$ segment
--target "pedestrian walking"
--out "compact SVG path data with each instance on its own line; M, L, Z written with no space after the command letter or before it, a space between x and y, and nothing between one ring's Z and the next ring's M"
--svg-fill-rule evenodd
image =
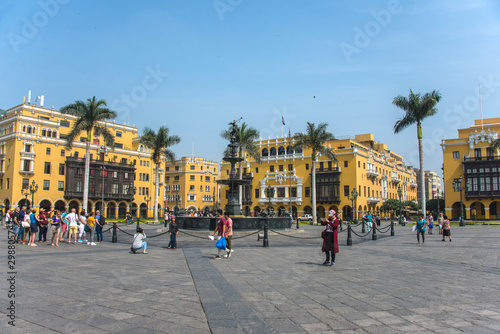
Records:
M443 234L443 213L439 213L438 220L437 219L438 223L439 229L439 234Z
M373 217L371 213L372 212L368 212L368 215L366 217L366 223L368 231L369 232L371 231L372 225L372 221Z
M231 241L233 233L233 222L231 218L229 217L229 213L225 211L224 216L224 217L226 221L226 228L224 237L226 238L226 244L227 242L226 251L227 254L224 255L225 259L231 257L231 253L233 252L232 245Z
M432 234L430 235L434 234L432 233L434 225L434 219L432 214L429 214L428 219L428 234Z
M338 239L338 233L337 229L340 224L340 220L338 216L334 210L330 210L328 216L328 220L322 220L321 224L326 227L322 234L323 240L322 251L326 253L326 259L323 265L335 266L335 254L339 252Z
M147 249L147 241L143 241L147 238L145 233L142 228L138 227L136 233L134 234L134 238L132 243L131 250L134 254L135 253L142 248L144 254L148 254Z
M17 243L18 243L18 236L21 225L21 221L19 219L19 211L20 211L19 207L16 207L11 217L13 229L13 235L12 237L14 242Z
M443 236L442 241L445 241L445 237L448 236L450 242L452 241L451 236L451 228L450 223L446 215L444 215L443 218L443 232L442 230Z
M170 241L167 248L170 249L172 248L175 249L177 248L176 238L178 231L178 226L177 226L175 217L172 217L172 221L169 224L169 229Z
M222 211L220 208L217 212L218 219L218 223L215 230L211 235L214 236L215 233L217 233L217 240L220 240L223 236L225 232L226 224L227 224L225 219L223 216ZM223 249L218 248L218 253L215 257L215 259L219 259L223 258L221 256Z
M420 234L422 237L422 244L424 243L425 239L424 240L425 236L426 221L424 218L423 214L419 214L418 217L417 224L416 222L417 237L417 241L419 245L420 243Z
M38 226L40 222L39 218L36 215L36 209L32 209L30 215L29 214L30 226L30 230L29 235L28 246L36 247L35 240L36 234L38 231Z
M5 226L8 230L9 229L12 227L12 217L13 211L14 210L10 209L6 212L5 219Z

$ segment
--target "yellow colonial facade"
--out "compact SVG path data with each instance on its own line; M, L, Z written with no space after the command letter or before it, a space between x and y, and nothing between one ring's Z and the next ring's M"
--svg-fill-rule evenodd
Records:
M481 120L476 120L470 128L458 129L458 138L450 139L443 139L441 145L443 149L443 163L445 190L445 211L449 218L456 219L463 213L465 219L498 219L500 204L500 161L498 150L493 150L491 146L494 140L498 139L498 134L500 130L500 117ZM460 204L462 201L462 210Z
M86 134L82 133L80 140L74 142L71 150L65 149L66 139L76 120L74 116L62 114L58 111L31 104L21 104L6 111L0 118L0 203L8 207L26 204L35 208L56 209L71 207L82 209L83 197L83 173L86 143ZM136 127L109 122L102 123L115 135L114 147L105 147L103 138L97 133L92 133L88 210L102 209L104 200L104 210L107 218L120 218L131 208L134 216L153 217L154 189L154 171L155 165L151 160L150 150L139 143L138 131ZM164 161L160 166L159 210L163 210L165 201L164 193ZM34 193L29 188L36 189Z
M168 208L172 211L176 211L183 208L190 212L201 211L213 211L217 205L216 200L218 197L217 181L219 174L219 165L215 162L206 160L200 157L184 157L172 163L168 161L165 168L165 196Z
M342 212L344 219L348 219L355 214L359 217L369 211L378 213L382 204L388 199L398 199L398 188L402 189L402 201L416 201L417 186L416 175L411 166L406 165L401 156L387 149L387 145L376 142L372 134L361 134L352 138L340 139L327 142L326 146L336 154L338 161L335 165L324 156L318 155L316 167L316 193L318 218L324 218L330 209ZM257 141L261 157L261 164L245 153L246 159L242 166L244 178L252 180L250 186L245 187L242 197L242 211L247 215L255 214L271 205L278 214L291 209L295 217L312 213L311 184L311 150L293 149L294 140L284 137ZM224 162L221 167L221 178L228 177L230 165ZM227 187L221 187L221 206L225 208ZM269 199L266 195L266 190L269 186L274 189L274 196ZM357 190L358 196L355 202L351 199L353 189Z

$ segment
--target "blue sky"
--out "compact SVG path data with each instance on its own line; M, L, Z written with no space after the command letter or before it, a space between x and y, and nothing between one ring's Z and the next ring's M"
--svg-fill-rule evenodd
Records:
M339 137L372 132L377 141L385 143L393 151L402 154L408 164L418 166L416 128L412 127L397 135L393 134L393 125L404 113L391 104L396 95L408 95L409 89L423 93L438 89L442 95L438 114L423 123L426 168L440 172L442 161L441 138L456 138L456 129L470 126L480 115L477 91L481 83L484 118L499 116L500 94L500 2L494 0L378 1L221 0L197 1L78 1L74 0L8 1L0 3L0 109L7 109L21 103L30 89L33 96L45 94L45 106L59 108L76 100L94 96L106 99L109 105L119 113L118 121L137 126L141 132L145 126L156 128L166 123L172 133L181 136L183 142L173 148L179 157L190 155L194 144L194 155L220 161L226 142L218 136L229 122L240 117L260 131L263 137L281 135L281 114L292 132L305 131L306 122L328 122L330 132Z

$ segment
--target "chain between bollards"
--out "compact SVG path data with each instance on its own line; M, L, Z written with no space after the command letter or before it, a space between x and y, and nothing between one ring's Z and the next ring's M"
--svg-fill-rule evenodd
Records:
M112 243L117 243L117 223L115 222L113 223L112 232Z
M348 247L349 246L353 245L352 244L351 226L349 224L348 226L347 242Z

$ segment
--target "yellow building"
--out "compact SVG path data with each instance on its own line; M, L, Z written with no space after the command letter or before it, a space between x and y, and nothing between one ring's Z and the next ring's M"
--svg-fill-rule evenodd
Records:
M324 156L319 155L317 163L316 186L318 218L324 218L330 209L342 212L344 220L353 216L352 190L356 189L358 193L355 205L358 218L367 211L378 212L384 201L388 199L398 199L398 186L402 191L402 201L411 200L416 202L416 175L411 167L405 165L401 156L390 151L385 144L376 143L372 134L362 134L355 137L330 141L326 145L337 155L338 163L334 164ZM311 150L292 149L294 142L285 136L284 138L260 140L256 142L261 153L261 164L257 162L247 154L243 167L243 176L251 180L251 184L245 187L242 197L242 212L247 215L255 214L269 206L269 200L266 196L266 189L269 185L275 190L270 202L274 210L279 214L292 208L294 216L312 213L311 186ZM231 166L224 162L221 166L221 178L227 178ZM221 187L221 206L225 207L227 200L225 193L228 187Z
M498 151L491 148L492 142L497 139L500 128L500 117L481 120L475 120L474 125L468 128L458 130L458 138L442 140L445 189L445 210L449 218L457 219L463 210L465 219L498 219L498 213L500 197L500 162ZM462 211L460 206L462 194Z
M0 118L0 202L7 207L21 205L26 202L30 206L47 209L70 207L82 209L84 163L86 134L82 133L80 140L73 143L72 151L65 148L66 139L76 119L73 115L62 114L55 110L32 104L21 104L6 111ZM139 143L137 127L118 124L114 122L105 123L115 137L114 147L106 147L102 137L97 132L92 135L88 210L102 209L103 198L106 217L111 218L123 217L131 206L133 215L153 217L154 189L154 163L150 160L150 151ZM161 163L160 174L159 208L163 211L165 202L163 182L165 163ZM37 188L35 193L30 192L30 188ZM136 193L132 194L135 187Z
M185 209L190 212L201 211L212 211L217 205L216 201L217 195L217 181L219 174L219 168L218 163L206 160L200 157L184 157L172 163L168 161L165 168L165 196L169 210L176 212L178 209Z

